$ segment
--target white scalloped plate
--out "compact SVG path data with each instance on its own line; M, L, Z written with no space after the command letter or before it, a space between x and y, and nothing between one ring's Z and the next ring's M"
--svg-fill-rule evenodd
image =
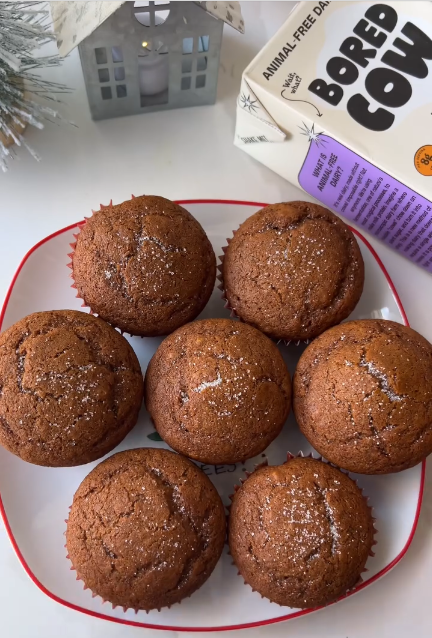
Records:
M207 631L261 626L307 614L312 610L296 610L271 603L244 585L226 551L207 583L190 598L171 608L147 613L113 609L83 588L82 582L76 580L64 548L65 519L75 491L82 480L97 463L73 468L42 468L24 462L0 448L0 510L14 549L28 575L43 592L56 601L78 611L111 621L148 628L193 631ZM375 581L397 564L409 547L417 524L423 488L424 468L423 464L402 473L376 477L358 476L358 482L368 496L374 508L378 533L375 557L369 559L364 581L351 595ZM81 300L76 299L67 267L69 246L77 229L73 226L61 230L38 243L24 258L11 284L0 318L0 328L5 329L21 318L35 311L69 308L81 309ZM363 295L351 318L380 317L406 323L406 317L394 286L374 250L358 232L354 231L358 237L366 267L366 281ZM233 230L246 218L265 204L219 201L188 201L183 203L205 228L218 255ZM271 465L285 461L287 451L308 453L312 449L300 433L291 414L281 434L265 451ZM250 470L261 460L261 455L243 465L217 466L202 466L217 487L225 503L246 469ZM137 425L115 451L141 446L166 446L150 437L154 431L144 407ZM161 339L131 337L130 341L139 357L143 372ZM216 290L201 317L228 316L219 294ZM303 347L280 346L292 373Z

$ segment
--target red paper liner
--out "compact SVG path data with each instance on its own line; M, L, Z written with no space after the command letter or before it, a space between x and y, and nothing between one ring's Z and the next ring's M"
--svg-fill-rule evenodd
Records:
M73 234L75 241L69 244L72 250L71 252L67 254L71 261L66 266L71 269L70 277L73 281L70 287L77 291L76 292L76 298L80 299L83 303L81 305L82 308L88 308L89 313L97 317L98 315L86 302L79 294L74 278L73 267L73 259L78 237L82 229L93 214L99 212L92 209L89 217L85 216L83 221L77 223L77 225L79 232ZM118 330L119 330L122 335L126 334L130 336L136 336L123 330L114 324L107 321L105 322L108 323ZM113 205L111 199L108 205L100 204L100 211ZM135 197L132 193L131 199L135 199ZM142 339L145 337L140 335Z
M225 254L233 238L226 238L227 246L222 247L223 254L219 256L220 264L216 265L219 272L216 279L220 282L217 287L222 293L221 297L224 302L224 307L230 311L230 316L237 319L243 323L247 323L237 314L235 310L230 304L226 296L223 275L223 263ZM287 346L291 344L298 346L301 345L308 345L311 341L311 339L301 340L292 340L276 339L270 335L263 333L278 344L283 343ZM233 236L236 234L237 230L233 231Z
M66 555L66 559L70 561L70 571L76 571L76 576L75 580L80 581L83 585L83 590L88 590L91 594L92 598L99 598L102 602L102 604L108 603L112 605L112 609L116 609L117 607L121 607L124 613L132 609L137 615L139 611L147 612L147 615L151 611L155 611L156 608L151 610L147 610L119 605L117 605L105 599L100 595L93 591L87 586L83 579L79 576L77 571L73 564L71 559L68 553ZM67 545L65 542L64 547L67 553ZM172 605L168 605L163 608L171 608ZM163 607L157 608L157 611L160 612ZM68 519L65 519L66 526L68 523ZM66 529L63 533L63 535L66 535ZM174 604L181 604L182 601L179 602ZM69 510L72 508L69 506Z
M373 531L374 531L373 539L369 553L369 557L374 557L375 553L372 548L377 544L375 536L378 532L375 526L376 519L373 515L373 507L369 505L369 496L364 495L364 490L359 486L357 480L354 479L349 472L338 467L326 460L321 455L315 456L311 453L305 455L302 451L299 451L296 456L287 451L287 462L295 458L312 458L327 464L333 467L346 475L353 481L360 491L371 514ZM232 503L235 494L242 486L252 474L261 468L269 465L267 457L264 461L257 464L252 471L245 471L245 478L240 480L240 485L234 484L234 492L230 497L231 503L227 508L230 513ZM337 600L341 600L351 592L353 592L358 586L364 582L361 574L355 584L344 592ZM245 580L243 584L251 587L252 591L259 593L250 585ZM362 575L370 570L365 566L361 573ZM335 602L334 600L324 605L324 607ZM236 567L234 560L230 563ZM237 571L237 575L241 577L240 571ZM226 534L229 538L229 527ZM261 593L261 598L266 598ZM279 603L274 603L277 604L282 607ZM228 553L231 556L230 550Z

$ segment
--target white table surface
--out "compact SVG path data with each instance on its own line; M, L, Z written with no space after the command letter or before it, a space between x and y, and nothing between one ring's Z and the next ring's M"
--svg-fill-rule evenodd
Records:
M131 194L160 194L172 199L213 198L274 202L306 198L301 192L233 146L235 103L242 70L286 18L294 2L242 2L247 31L245 37L225 27L220 69L217 105L94 122L90 118L79 59L76 50L62 67L49 75L75 88L74 93L65 99L64 115L75 122L78 127L49 125L43 132L28 130L27 140L43 157L38 164L23 152L5 175L0 175L0 301L4 298L10 282L23 256L36 242L58 229L81 219L88 211L111 198L117 203L129 198ZM432 466L429 462L422 511L416 535L406 556L396 568L379 582L346 600L317 613L282 624L246 631L249 637L391 638L414 637L424 638L432 636ZM39 591L26 576L11 547L2 522L0 524L0 637L5 638L129 638L147 635L155 631L122 626L83 615L58 605ZM432 341L432 277L378 242L371 239L397 287L412 327ZM174 636L174 632L157 632L163 638Z

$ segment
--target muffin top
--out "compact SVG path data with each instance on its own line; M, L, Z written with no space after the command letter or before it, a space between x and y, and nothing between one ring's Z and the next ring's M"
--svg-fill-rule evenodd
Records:
M373 543L374 528L370 510L360 490L350 478L335 468L313 458L295 458L280 466L261 468L254 472L234 495L229 520L229 543L231 555L244 580L262 595L279 604L296 608L314 607L326 604L336 599L357 583L364 568Z
M227 300L238 316L275 339L292 340L305 340L315 337L347 317L355 307L362 293L364 280L364 265L360 250L352 232L338 217L324 207L306 202L290 202L267 206L247 219L234 234L223 259L223 282Z
M222 552L226 534L226 523L224 509L219 495L207 476L190 461L170 451L149 448L130 450L116 454L99 464L83 481L75 494L67 525L66 541L68 553L77 574L92 591L115 605L147 610L168 606L189 596L205 582L213 570Z
M73 275L78 292L88 306L102 318L122 330L134 335L151 336L168 334L178 327L195 318L205 306L214 287L216 270L215 257L212 247L203 229L194 217L182 207L162 197L141 196L114 206L110 205L95 213L83 226L78 236L72 259Z
M206 463L234 463L250 458L263 451L280 432L290 409L291 395L291 382L288 370L275 344L254 328L236 321L223 319L211 319L191 323L179 329L162 342L149 364L145 379L145 402L158 432L171 447L187 456Z
M349 322L333 328L314 341L304 352L299 361L294 378L294 409L299 426L312 445L326 458L335 464L354 472L372 474L395 472L414 466L432 451L432 346L421 336L413 330L395 322L371 319Z
M141 370L135 354L128 342L115 330L101 320L85 313L68 310L35 313L19 321L0 335L0 442L5 448L29 462L47 466L69 466L83 464L101 457L119 443L135 423L142 400L143 382Z

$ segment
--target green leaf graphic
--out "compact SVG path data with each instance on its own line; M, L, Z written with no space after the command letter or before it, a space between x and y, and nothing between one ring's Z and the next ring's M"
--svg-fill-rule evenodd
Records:
M148 437L150 440L155 441L163 442L163 440L157 432L156 431L148 435Z

